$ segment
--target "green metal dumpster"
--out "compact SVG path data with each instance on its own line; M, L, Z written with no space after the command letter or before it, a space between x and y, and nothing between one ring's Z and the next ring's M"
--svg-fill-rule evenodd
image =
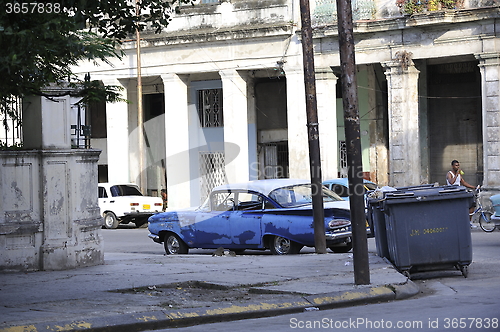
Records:
M385 201L385 195L389 192L397 191L400 192L406 192L412 190L419 190L436 187L434 184L425 184L421 185L395 188L389 187L383 187L376 190L370 191L367 194L367 218L375 238L377 253L378 256L390 259L389 247L388 247L386 227L386 215L382 209L381 202Z
M386 224L385 219L385 215L381 208L379 199L368 198L367 203L367 219L373 235L375 239L376 245L377 255L381 257L390 258L387 240Z
M385 192L382 199L374 200L369 200L369 212L373 221L378 254L389 259L395 267L408 277L414 272L458 268L466 278L468 266L472 260L472 248L468 210L473 200L473 194L468 192L465 187L449 186L414 186L416 187L395 188L397 191Z

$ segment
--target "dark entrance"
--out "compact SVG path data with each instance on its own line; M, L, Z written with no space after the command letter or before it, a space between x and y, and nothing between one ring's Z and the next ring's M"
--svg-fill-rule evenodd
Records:
M286 78L262 79L255 80L255 95L258 142L259 179L280 178L285 178L289 177L289 156L287 136L287 107Z
M429 126L430 182L446 183L445 178L447 172L450 168L451 161L455 159L461 162L461 168L465 171L464 179L472 185L482 184L483 174L483 161L481 101L481 85L480 74L477 61L469 61L428 66L428 118Z

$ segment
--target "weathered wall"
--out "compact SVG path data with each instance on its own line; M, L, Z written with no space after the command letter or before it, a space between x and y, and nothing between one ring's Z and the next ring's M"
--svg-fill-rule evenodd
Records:
M102 224L97 201L97 162L100 150L32 150L28 151L0 151L0 271L60 270L102 264L104 259L100 229Z
M66 96L50 100L43 97L31 97L23 99L23 141L25 150L13 151L0 151L0 271L10 271L61 270L100 264L104 261L101 233L102 220L97 197L97 166L100 150L84 149L71 149L70 124L70 108L77 100ZM63 90L49 87L47 91L57 91Z

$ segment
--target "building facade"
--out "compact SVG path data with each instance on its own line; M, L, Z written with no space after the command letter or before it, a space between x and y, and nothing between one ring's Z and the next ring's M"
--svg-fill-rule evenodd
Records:
M185 207L199 205L213 186L224 183L276 177L310 178L299 0L227 0L223 1L202 1L194 6L183 6L162 34L143 32L140 39L144 131L138 131L137 82L137 63L136 40L124 41L124 58L112 60L112 65L82 63L76 71L109 84L123 87L123 97L130 102L91 106L89 117L92 129L91 147L103 150L99 163L99 181L140 183L145 193L154 194L167 187L170 207ZM500 11L496 1L427 2L363 0L351 2L353 9L363 170L366 177L382 185L401 186L438 182L443 185L452 159L460 160L467 181L473 185L482 184L490 193L500 189L500 111L499 107L500 45ZM310 0L311 7L322 170L324 179L347 175L340 76L339 49L335 0Z

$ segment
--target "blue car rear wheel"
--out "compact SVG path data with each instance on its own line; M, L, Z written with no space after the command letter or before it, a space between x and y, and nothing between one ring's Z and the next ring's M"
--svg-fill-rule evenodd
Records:
M270 250L273 255L298 254L299 253L303 246L295 242L283 237L279 236L274 236L271 240L270 246Z

